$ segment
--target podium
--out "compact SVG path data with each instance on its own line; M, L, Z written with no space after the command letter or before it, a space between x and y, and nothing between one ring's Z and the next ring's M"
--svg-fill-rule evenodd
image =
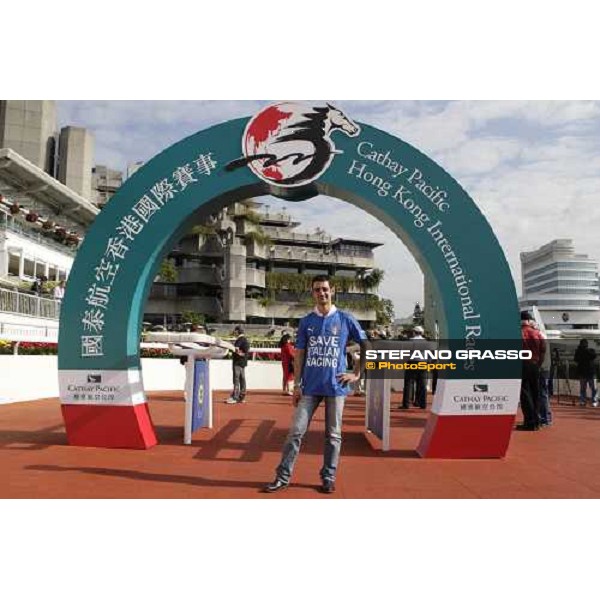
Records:
M191 444L193 433L201 427L212 428L213 424L213 414L212 391L210 384L210 373L209 360L224 358L228 352L234 349L233 345L218 338L203 334L189 333L152 332L147 335L147 341L152 342L167 343L170 351L173 355L186 358L185 365L186 373L184 390L185 406L184 437L184 444Z

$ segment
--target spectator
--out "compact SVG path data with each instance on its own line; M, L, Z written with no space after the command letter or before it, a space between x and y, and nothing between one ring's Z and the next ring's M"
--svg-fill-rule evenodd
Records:
M551 365L552 361L550 352L546 351L544 358L540 366L539 397L539 426L544 427L551 426L553 421L553 416L550 405L551 387ZM542 330L538 330L545 340L548 339Z
M545 340L538 330L533 327L531 314L527 311L521 311L521 331L524 350L531 350L532 356L531 360L522 360L522 375L520 401L524 422L516 428L525 431L539 431L540 397L539 383L540 377L540 367L544 360L546 349Z
M234 404L245 403L246 389L245 369L247 364L250 347L247 339L244 335L244 331L242 326L239 325L234 328L233 332L237 337L234 343L234 352L232 361L233 377L233 393L225 402L228 404Z
M587 402L586 398L587 386L590 385L592 407L598 407L595 383L595 369L594 362L596 358L596 353L594 349L588 347L588 339L581 339L575 353L574 360L577 365L577 372L580 383L580 392L579 405L585 407Z
M38 296L42 296L45 292L45 285L47 281L47 277L44 275L39 275L33 283L30 291L34 294Z
M280 340L279 345L281 352L281 361L283 373L282 388L285 395L293 396L294 366L294 357L295 351L291 336L289 333L284 333Z
M61 301L63 300L65 291L65 281L61 280L55 287L53 291L53 294L54 300Z
M399 408L405 410L409 409L411 403L416 407L422 409L426 409L427 379L427 372L423 370L411 369L404 370L404 377L403 398L402 403ZM420 340L425 340L424 335L424 330L420 325L413 328L413 335L411 339L419 343ZM417 346L412 346L413 351Z

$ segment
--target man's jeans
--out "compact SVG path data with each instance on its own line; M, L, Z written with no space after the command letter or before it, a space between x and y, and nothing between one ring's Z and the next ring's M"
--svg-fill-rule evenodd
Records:
M589 376L591 377L580 378L580 399L579 397L580 404L586 404L586 397L587 385L589 384L591 392L591 398L592 402L596 402L596 395L595 380L594 376Z
M237 401L243 400L246 394L246 388L245 367L238 365L233 365L233 384L234 388L232 396Z
M551 425L553 417L550 405L550 395L548 382L549 380L549 371L541 367L540 372L539 397L540 395L539 408L539 421L541 425Z
M299 453L302 440L310 424L312 417L322 400L325 404L325 433L324 460L320 475L323 481L335 481L337 467L340 455L341 443L342 418L345 396L330 397L320 396L302 396L295 410L291 427L282 451L282 458L277 470L277 478L287 484L291 477L295 462Z

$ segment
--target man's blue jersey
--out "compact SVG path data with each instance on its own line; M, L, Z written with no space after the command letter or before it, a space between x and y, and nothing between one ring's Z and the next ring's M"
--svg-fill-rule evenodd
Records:
M366 335L354 317L349 314L332 307L328 315L323 316L315 311L301 319L297 335L296 348L305 350L305 360L302 372L302 390L304 395L343 396L348 394L348 387L338 382L336 375L346 373L346 347L348 340L359 342L366 339Z

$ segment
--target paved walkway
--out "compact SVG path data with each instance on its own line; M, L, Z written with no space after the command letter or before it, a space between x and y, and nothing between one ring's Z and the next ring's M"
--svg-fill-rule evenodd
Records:
M324 498L316 490L322 450L323 411L319 409L304 443L291 488L272 497L259 492L262 484L272 479L292 413L289 399L273 392L252 393L246 405L223 405L224 393L215 393L214 429L196 433L191 447L182 445L184 405L180 394L152 394L149 405L161 444L147 451L117 450L68 447L57 399L0 406L0 498ZM391 452L382 453L378 440L364 435L364 398L349 398L344 417L344 439L336 498L600 498L600 410L553 403L556 425L539 432L514 432L507 458L499 460L423 460L414 452L427 416L416 408L406 412L392 410ZM400 400L393 398L394 408Z

